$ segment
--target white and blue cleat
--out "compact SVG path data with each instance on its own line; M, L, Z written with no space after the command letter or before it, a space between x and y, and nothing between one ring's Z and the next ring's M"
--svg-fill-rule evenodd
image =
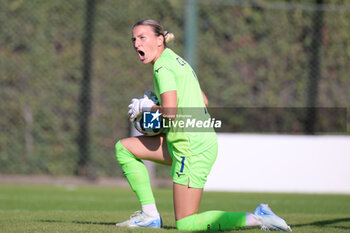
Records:
M116 224L116 227L136 228L161 228L162 226L162 220L160 216L161 215L155 216L150 216L145 213L140 211L136 211L133 215L131 215L130 219L126 221L119 223Z
M292 232L292 230L290 226L288 226L285 220L279 217L275 214L272 211L267 204L260 204L255 208L254 213L254 214L261 222L262 223L261 228L263 230L269 231L270 230L276 230Z

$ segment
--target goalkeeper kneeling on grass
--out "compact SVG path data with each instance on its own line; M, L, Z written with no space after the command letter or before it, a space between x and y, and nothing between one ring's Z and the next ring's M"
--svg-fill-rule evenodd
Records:
M143 210L134 213L129 220L116 224L117 227L144 228L162 228L162 219L157 209L151 187L147 169L141 160L149 160L171 166L171 174L173 178L173 196L176 226L180 230L191 230L195 231L208 230L230 230L243 227L260 227L266 230L272 229L292 231L285 221L273 213L266 203L258 205L253 213L241 212L228 212L216 210L198 213L200 203L206 179L216 159L218 149L216 133L213 128L204 133L196 132L178 132L172 125L165 135L132 137L120 140L116 145L116 157L132 189L136 194ZM169 116L169 120L174 120L177 110L181 108L203 108L203 117L208 118L210 114L206 111L207 99L201 90L196 76L190 65L165 45L168 41L174 38L173 34L166 32L158 21L151 19L146 19L137 22L132 28L132 42L141 62L145 64L153 63L154 89L160 104L156 106L153 101L146 96L140 99L134 99L129 106L129 116L131 122L144 111L160 111L164 117Z

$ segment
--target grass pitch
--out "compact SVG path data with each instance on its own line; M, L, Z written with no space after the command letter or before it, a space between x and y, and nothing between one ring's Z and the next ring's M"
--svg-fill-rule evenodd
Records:
M175 228L172 199L172 191L168 189L155 189L154 191L158 207L163 219L164 229L125 229L115 228L113 224L126 220L135 211L140 209L135 194L129 189L125 189L108 187L82 186L6 185L0 185L0 232L10 233L15 232L117 232L161 232L166 233L179 232ZM350 233L350 195L320 195L288 194L242 193L205 192L201 205L200 212L208 210L244 211L251 212L260 202L267 202L275 213L286 219L287 223L291 225L294 232L307 233L319 232L326 233ZM238 229L228 232L263 232L258 229Z

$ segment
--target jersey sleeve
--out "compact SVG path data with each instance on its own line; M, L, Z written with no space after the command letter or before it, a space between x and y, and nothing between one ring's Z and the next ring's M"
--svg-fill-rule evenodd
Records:
M170 70L165 67L160 67L156 69L155 68L154 76L156 85L158 85L159 94L162 94L166 92L171 91L177 90L176 86L175 75Z

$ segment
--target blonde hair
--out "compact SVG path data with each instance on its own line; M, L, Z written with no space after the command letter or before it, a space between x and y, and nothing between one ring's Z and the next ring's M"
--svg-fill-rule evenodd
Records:
M152 19L142 19L135 23L132 28L133 29L137 26L143 25L152 27L153 30L156 35L156 36L160 36L160 35L164 37L164 39L163 43L166 48L167 44L168 43L169 43L175 39L175 38L174 34L164 30L163 26L161 25L159 21Z

